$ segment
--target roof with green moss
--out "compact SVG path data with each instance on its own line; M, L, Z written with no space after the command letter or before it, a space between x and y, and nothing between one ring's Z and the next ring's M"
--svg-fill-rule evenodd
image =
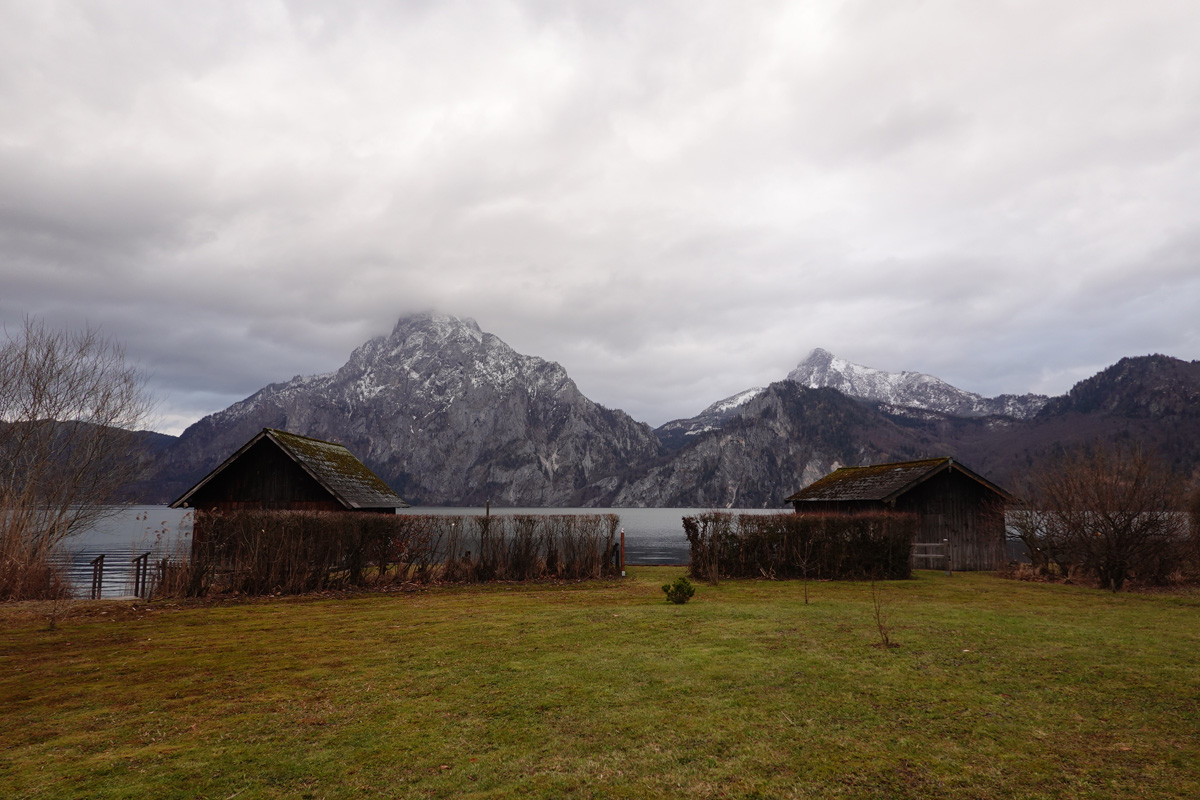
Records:
M186 503L192 495L252 447L264 439L270 440L348 510L359 510L409 507L407 503L378 476L342 445L276 429L265 428L172 505L178 507Z
M955 471L963 474L1004 498L1009 497L1007 492L949 457L943 457L903 462L840 468L787 498L785 502L812 501L889 502L943 471Z
M263 429L265 433L285 450L301 467L350 508L408 507L407 503L379 477L342 445L275 429Z

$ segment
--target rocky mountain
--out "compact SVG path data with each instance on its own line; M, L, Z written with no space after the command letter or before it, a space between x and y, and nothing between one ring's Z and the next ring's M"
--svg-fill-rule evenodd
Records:
M1033 418L1049 400L1043 394L1005 395L989 398L959 389L933 376L915 372L892 373L851 363L819 348L813 350L786 376L788 380L808 389L831 388L844 395L876 406L888 416L931 421L946 417L972 418L997 417L1024 420ZM655 433L669 450L678 450L695 441L698 436L721 429L732 421L741 417L747 405L763 392L763 388L752 388L715 403L692 418L673 420L656 429Z
M657 430L672 451L670 458L631 478L615 498L622 505L656 504L706 507L778 507L787 495L840 466L943 455L953 456L1004 485L1018 488L1029 467L1061 448L1096 441L1133 437L1164 457L1170 467L1185 475L1200 467L1200 363L1157 356L1129 358L1076 385L1067 395L1049 400L1037 396L986 399L960 391L937 379L912 373L889 374L848 365L818 350L798 367L801 381L789 380L749 392L742 402L721 402L691 420L679 420ZM982 413L981 409L1015 408L1018 414ZM806 387L804 383L837 383L837 387Z
M997 428L964 433L956 443L962 456L1016 483L1035 462L1056 450L1097 441L1133 440L1161 458L1167 466L1183 476L1200 477L1200 361L1186 361L1161 355L1124 358L1096 375L1078 382L1067 394L1051 399L1033 419Z
M1005 395L989 398L959 389L931 375L906 371L894 373L854 364L819 348L814 350L787 375L788 379L808 388L833 388L849 396L888 405L896 409L916 409L961 417L1003 416L1018 419L1030 419L1049 401L1046 396L1033 394L1019 395Z
M723 400L714 403L692 418L675 420L664 424L655 430L655 433L667 449L676 450L692 441L692 437L723 428L726 423L740 414L742 407L764 391L763 387L756 387L739 393Z
M806 388L788 380L771 384L737 407L721 427L698 431L660 463L651 465L639 475L631 475L614 499L617 505L637 506L648 505L691 507L783 507L783 498L840 466L920 457L926 453L926 438L910 429L907 420L892 420L875 408L829 388Z
M917 372L889 373L855 365L816 349L784 380L718 401L693 418L670 422L654 431L620 411L603 408L584 397L559 365L517 352L470 320L426 313L400 319L390 335L365 342L338 371L271 385L190 427L169 448L157 440L159 480L145 486L144 500L162 502L177 496L265 426L342 442L413 504L589 506L780 507L784 497L840 466L949 454L1003 485L1016 485L1030 466L1058 448L1092 440L1133 437L1160 452L1185 475L1200 466L1200 363L1157 356L1124 359L1052 401L1036 395L983 398Z
M1133 418L1200 417L1200 361L1189 362L1158 354L1136 358L1125 358L1094 376L1079 382L1066 395L1052 399L1043 410L1042 415L1046 418L1071 412L1113 414Z
M165 492L179 494L265 426L280 428L344 444L411 503L481 505L487 500L504 505L580 506L609 504L617 482L614 478L632 464L654 459L662 449L651 429L620 411L606 409L585 398L559 364L520 354L472 321L432 313L401 318L389 336L376 338L359 347L337 372L269 385L248 398L187 428L168 453L162 474Z

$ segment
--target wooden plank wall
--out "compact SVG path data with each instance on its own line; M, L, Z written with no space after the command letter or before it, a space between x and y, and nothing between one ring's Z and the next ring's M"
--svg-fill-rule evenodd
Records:
M949 472L936 476L902 497L896 509L918 514L921 519L920 542L939 542L946 538L950 542L952 566L954 570L994 570L1003 564L1005 535L1002 506L996 504L991 494L974 481L957 473Z

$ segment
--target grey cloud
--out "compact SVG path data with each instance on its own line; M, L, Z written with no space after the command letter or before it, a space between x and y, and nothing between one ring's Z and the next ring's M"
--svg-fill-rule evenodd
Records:
M589 396L654 423L693 413L719 397L780 378L815 345L879 368L926 370L978 392L1062 391L1093 367L1152 350L1199 358L1194 222L1200 202L1200 11L1182 2L1011 4L824 2L731 7L720 3L321 3L292 0L283 4L60 3L0 5L0 103L7 110L0 159L0 322L36 312L61 325L102 324L151 370L171 429L274 381L336 368L360 342L388 331L399 314L431 308L475 319L520 350L561 362Z

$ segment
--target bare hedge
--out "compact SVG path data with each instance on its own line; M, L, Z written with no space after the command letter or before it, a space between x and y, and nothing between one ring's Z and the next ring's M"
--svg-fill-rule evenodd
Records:
M698 579L712 581L722 578L765 577L783 579L905 579L911 577L911 546L918 528L916 516L910 514L874 513L852 515L782 514L760 515L709 512L693 517L683 517L683 524L691 549L691 575Z
M187 559L169 568L160 577L159 594L203 595L234 592L254 595L340 589L382 582L474 582L495 580L574 579L599 578L615 574L619 519L616 515L500 515L484 516L394 515L288 511L239 511L227 513L197 513L192 551Z

